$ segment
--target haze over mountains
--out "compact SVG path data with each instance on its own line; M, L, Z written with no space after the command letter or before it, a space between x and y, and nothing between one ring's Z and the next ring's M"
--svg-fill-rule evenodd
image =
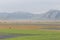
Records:
M44 20L60 20L60 10L50 10L44 14L42 14L40 18Z
M48 12L41 14L35 14L24 12L20 12L8 13L0 13L0 20L60 20L60 10L49 10Z

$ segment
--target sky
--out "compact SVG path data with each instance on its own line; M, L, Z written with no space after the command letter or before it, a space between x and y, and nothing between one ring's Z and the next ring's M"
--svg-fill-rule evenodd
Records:
M0 12L18 12L16 11L28 12L36 14L40 13L38 14L43 13L47 11L52 9L59 10L60 10L60 0L0 0Z

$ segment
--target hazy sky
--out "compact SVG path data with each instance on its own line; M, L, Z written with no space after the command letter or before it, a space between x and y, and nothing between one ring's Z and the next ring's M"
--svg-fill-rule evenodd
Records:
M0 12L4 12L9 11L7 12L18 11L22 11L26 12L39 13L47 11L51 9L60 9L60 0L0 0Z

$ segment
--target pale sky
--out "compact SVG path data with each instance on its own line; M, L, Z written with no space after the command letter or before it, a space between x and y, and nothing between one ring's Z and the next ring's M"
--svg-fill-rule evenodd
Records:
M29 12L34 13L38 14L36 13L42 13L47 11L51 9L55 9L60 10L60 0L0 0L0 12L8 12L6 11L11 12L16 11L14 12L18 11Z

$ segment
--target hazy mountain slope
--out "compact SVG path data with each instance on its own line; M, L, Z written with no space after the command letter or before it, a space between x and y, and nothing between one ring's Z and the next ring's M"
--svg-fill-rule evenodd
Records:
M42 14L44 15L40 17L43 19L48 20L60 20L60 10L51 10L49 11L44 14Z
M16 12L14 13L0 13L0 20L15 20L26 19L31 19L33 14L29 13L21 12Z
M31 19L32 18L32 14L30 13L12 13L8 15L7 19L13 19L17 20L22 19Z
M8 13L0 13L0 20L25 20L23 19L28 20L32 20L30 19L35 20L60 20L60 10L49 10L48 12L41 14L35 14L24 12L20 12Z

